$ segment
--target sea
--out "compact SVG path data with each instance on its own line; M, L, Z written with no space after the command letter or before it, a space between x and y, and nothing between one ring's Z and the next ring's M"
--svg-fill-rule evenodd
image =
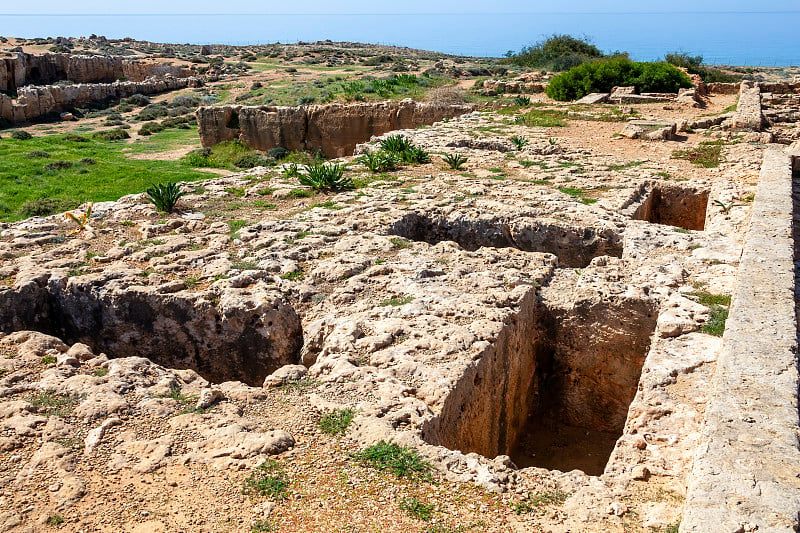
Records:
M0 35L26 38L41 37L104 35L108 38L123 38L170 43L243 45L326 40L360 42L402 46L465 56L498 57L556 34L569 34L587 39L605 52L627 51L634 60L659 60L667 53L678 51L702 56L705 63L753 66L800 66L800 10L775 12L554 13L404 14L393 15L381 14L276 15L260 14L100 15L0 15Z

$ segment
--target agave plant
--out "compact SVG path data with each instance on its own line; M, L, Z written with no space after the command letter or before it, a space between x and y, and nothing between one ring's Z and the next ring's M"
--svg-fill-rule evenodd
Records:
M516 105L521 106L526 106L530 105L531 101L529 97L525 96L518 96L513 99L513 103Z
M468 158L460 154L446 154L443 158L450 168L454 170L461 170L463 164L467 162Z
M403 161L410 164L420 164L429 163L431 160L429 153L423 149L413 145L400 153L400 156Z
M510 140L515 147L518 151L523 149L527 145L531 142L525 137L516 135L510 138Z
M356 160L373 172L382 172L396 170L400 163L400 157L395 153L382 150L379 151L371 152L365 154Z
M400 135L393 135L381 140L381 147L384 151L397 153L401 153L409 149L412 145L409 139Z
M146 190L147 200L152 203L160 211L167 213L171 213L174 209L178 201L186 192L182 190L179 184L173 182L168 184L159 183L150 187Z
M304 173L300 173L298 179L301 184L317 190L329 189L335 191L345 190L353 188L352 179L344 177L344 173L347 165L318 163L314 163L310 165L304 165Z
M75 234L79 233L88 227L88 222L91 216L93 207L93 202L90 202L88 207L86 211L77 216L70 212L65 212L65 218L75 223L77 227L70 234Z

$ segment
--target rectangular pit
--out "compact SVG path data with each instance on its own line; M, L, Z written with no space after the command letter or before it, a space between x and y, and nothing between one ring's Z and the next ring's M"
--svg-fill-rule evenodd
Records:
M468 453L475 452L490 458L508 454L519 467L533 466L566 471L578 469L592 475L602 474L615 443L624 429L628 408L634 397L657 319L656 304L653 300L628 297L582 299L565 306L542 299L534 290L523 301L517 320L504 329L495 342L465 373L444 402L441 412L423 428L423 436L427 442Z
M516 220L505 220L497 218L465 218L449 219L443 216L413 212L405 215L390 227L389 233L416 241L434 244L444 241L453 241L466 250L473 251L483 247L505 248L510 247L529 252L550 253L557 256L561 266L585 268L595 257L602 256L621 257L623 249L620 235L611 229L558 224L554 221L538 220L531 217L521 217Z
M703 230L705 226L706 213L709 196L709 191L702 189L661 184L656 184L643 189L646 196L636 208L632 215L632 219L683 228L690 230Z

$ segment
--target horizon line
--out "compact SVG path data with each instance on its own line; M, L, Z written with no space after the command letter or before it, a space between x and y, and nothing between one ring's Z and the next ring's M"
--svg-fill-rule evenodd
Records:
M800 13L800 9L795 10L767 10L745 11L738 10L722 11L717 10L711 11L689 11L685 10L675 11L529 11L481 11L456 13L448 12L375 13L365 13L361 12L343 13L339 12L335 13L326 12L312 13L277 13L243 12L153 13L38 13L34 14L26 13L0 13L5 16L190 16L195 15L212 16L245 15L298 16L321 15L329 16L374 15L378 16L419 15L445 15L449 16L468 15L485 15L489 14L510 15L530 14L534 15L549 14L585 14L589 15L604 14L735 14L779 14Z

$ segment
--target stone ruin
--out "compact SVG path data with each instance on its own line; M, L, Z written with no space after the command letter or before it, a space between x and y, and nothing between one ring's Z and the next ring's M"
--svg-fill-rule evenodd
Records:
M343 192L331 198L341 209L311 208L286 217L265 216L230 236L227 223L176 217L163 225L134 195L97 209L117 243L126 230L118 222L134 220L143 245L117 244L95 257L92 271L73 271L94 237L87 234L66 243L54 240L64 228L54 219L38 219L2 228L0 276L14 281L0 287L0 324L11 340L38 331L74 345L54 348L60 362L42 378L65 392L82 385L81 365L107 365L112 380L130 379L136 390L156 391L178 383L190 390L201 378L186 379L188 368L232 398L255 397L264 385L284 384L306 374L320 381L320 392L350 405L336 393L353 394L360 411L351 434L363 444L386 438L418 447L450 479L475 482L492 491L515 491L529 480L554 482L571 493L558 526L570 531L623 526L638 494L659 490L680 495L675 501L648 501L635 509L645 528L659 528L680 520L680 532L797 531L800 510L797 327L798 192L793 177L800 154L796 129L779 129L796 118L797 99L790 93L764 97L763 86L742 85L738 123L760 129L768 120L785 145L762 150L735 146L727 172L739 164L761 166L753 206L740 204L744 186L726 174L719 179L693 178L689 184L658 178L656 162L620 171L588 150L553 146L543 130L521 154L536 164L517 180L482 181L469 174L438 173L400 194L390 182L367 192ZM473 138L473 131L490 132L504 122L462 108L429 112L422 104L392 104L297 108L204 108L198 114L204 145L239 138L256 148L320 149L331 155L371 149L355 143L441 112L463 115L445 124L400 132L425 149L441 152L456 148L488 166L505 161L506 137ZM198 461L245 460L286 450L291 436L281 435L281 444L232 452L152 457L162 440L141 441L141 469ZM723 338L700 332L710 313L694 296L693 280L733 295ZM258 195L253 173L210 181L186 199L195 206L207 195L224 200L230 186ZM548 170L566 185L579 184L602 195L597 202L578 202L537 179ZM275 175L268 183L278 196L296 186ZM0 381L0 389L11 396L24 385L7 377ZM110 404L135 413L118 386ZM209 282L194 290L184 280L191 271ZM102 356L69 359L76 346ZM221 414L205 413L206 425L223 424ZM135 358L143 355L175 372ZM585 164L584 173L571 173L577 161ZM333 134L345 140L326 144Z
M291 150L321 151L328 158L352 155L357 144L365 142L373 136L380 135L393 130L410 129L462 115L472 110L471 106L423 103L409 99L398 102L365 103L348 105L333 104L294 107L272 106L235 106L201 107L196 111L202 145L209 147L224 141L239 139L253 149L265 151L279 146Z
M0 119L16 124L37 120L79 107L100 105L136 94L151 94L198 85L200 80L188 77L187 70L175 66L133 58L109 56L83 56L57 53L53 54L34 55L18 52L12 57L0 57ZM63 85L57 82L70 82Z

